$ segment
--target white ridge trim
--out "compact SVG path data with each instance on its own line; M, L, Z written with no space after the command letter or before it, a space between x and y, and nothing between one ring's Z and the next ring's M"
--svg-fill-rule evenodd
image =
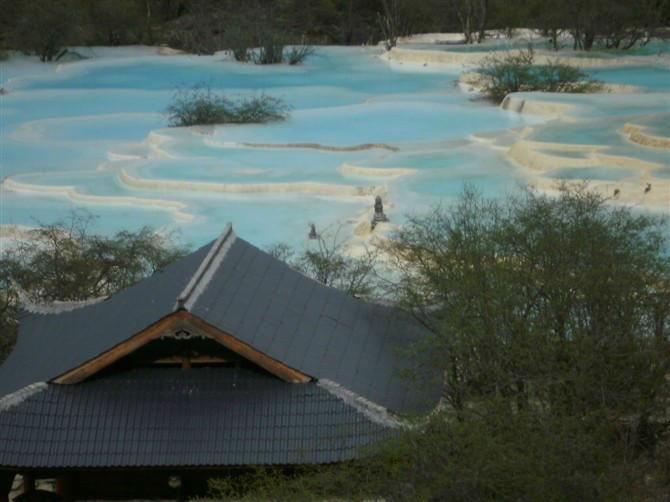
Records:
M0 412L4 412L13 407L17 406L30 397L47 389L48 385L42 381L37 383L34 383L22 388L15 392L0 398Z
M75 310L99 303L107 299L107 296L97 297L79 301L61 301L57 300L52 302L37 302L31 299L28 293L16 284L13 285L17 293L20 306L25 310L31 313L47 315L48 314L56 314Z
M354 408L372 421L383 426L393 428L409 428L410 424L394 416L385 408L328 379L319 379L317 385Z
M222 233L212 246L187 285L178 298L174 308L176 310L183 308L189 311L205 289L225 257L228 251L237 238L229 222Z

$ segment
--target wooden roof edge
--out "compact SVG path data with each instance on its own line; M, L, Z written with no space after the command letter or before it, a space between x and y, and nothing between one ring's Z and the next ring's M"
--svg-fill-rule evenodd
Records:
M284 363L267 355L248 344L210 324L196 316L188 312L183 312L182 315L189 321L209 336L218 341L227 348L278 377L288 382L297 383L305 383L314 380L314 378L296 369L290 367Z
M80 365L53 378L51 382L61 384L73 384L81 382L101 371L120 359L160 336L167 330L185 321L190 323L211 338L217 341L227 348L279 378L287 382L296 383L305 383L313 380L312 377L292 368L254 348L250 345L200 319L189 312L180 310L165 317L119 344Z
M64 384L71 384L78 383L97 373L127 355L135 351L147 343L156 338L167 329L176 324L180 321L182 312L176 312L162 318L148 327L99 355L59 375L51 380L53 383Z

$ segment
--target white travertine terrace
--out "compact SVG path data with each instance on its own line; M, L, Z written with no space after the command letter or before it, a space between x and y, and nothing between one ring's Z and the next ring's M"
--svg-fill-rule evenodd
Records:
M220 141L207 138L204 143L214 147L227 148L271 149L313 150L328 152L354 152L370 150L377 150L398 151L398 148L391 145L379 143L367 143L355 145L341 146L325 145L317 143L264 143L242 142L234 142Z
M359 246L403 223L403 215L453 198L464 181L475 183L490 194L502 193L521 178L550 193L561 179L591 178L590 185L608 195L619 189L619 202L670 211L669 165L661 156L670 143L663 119L645 120L660 111L668 95L662 80L670 59L664 55L582 58L569 51L563 61L599 71L607 83L606 93L582 95L523 93L508 95L500 109L458 91L477 92L480 88L479 76L472 71L484 56L541 42L536 32L520 31L512 41L492 32L484 44L450 50L450 45L462 42L461 34L424 34L400 39L401 46L380 57L381 48L319 48L320 55L303 68L256 68L222 60L222 55L194 58L161 48L96 49L87 61L50 66L34 64L34 70L10 69L11 76L0 84L11 92L2 98L6 110L7 177L2 183L6 205L4 223L28 223L26 207L34 203L37 219L60 218L74 204L104 206L111 222L102 233L118 227L135 206L162 212L144 211L143 224L166 225L165 211L194 245L222 221L234 220L240 233L270 240L304 238L306 221L314 221L319 229L337 220L352 230L352 242ZM172 80L187 79L212 72L215 88L234 93L256 92L258 76L280 79L271 91L294 108L287 122L263 125L235 125L168 129L160 112L168 104ZM392 219L369 232L373 197L381 194ZM538 63L558 54L536 48ZM5 227L0 238L22 233ZM259 220L269 224L257 231ZM106 100L98 99L103 88Z
M386 52L380 57L389 61L423 65L428 64L455 65L467 66L478 65L486 58L491 56L491 52L484 50L480 52L462 52L443 50L414 49L403 47L395 47L390 51ZM535 64L546 64L554 61L558 58L562 63L581 68L610 68L641 65L646 61L637 56L632 56L617 58L582 57L559 55L551 51L543 51L535 50ZM659 56L656 62L662 65L669 65L667 57ZM520 49L511 49L506 53L513 54L520 54Z
M648 147L670 149L670 138L647 133L647 127L645 126L632 123L625 123L621 131L631 142Z
M574 110L574 105L553 102L536 99L531 100L519 97L513 94L506 96L501 104L502 109L533 115L537 115L550 118L562 117L570 120L569 113Z
M6 177L1 184L4 188L17 192L28 193L46 193L63 195L73 201L87 204L116 205L136 206L168 210L172 212L174 218L181 221L188 222L193 220L193 215L184 211L188 206L180 202L163 199L152 199L129 196L112 196L88 194L82 193L72 186L43 185L20 182L10 177Z
M346 175L356 175L370 177L387 177L391 178L414 175L418 170L411 168L394 167L384 168L369 167L357 166L344 163L338 169L340 172Z
M384 187L368 186L353 186L314 182L276 183L242 183L238 184L172 180L148 179L130 175L125 169L120 169L119 180L127 186L149 190L169 190L247 194L258 193L298 193L327 196L361 197L379 195L385 192Z

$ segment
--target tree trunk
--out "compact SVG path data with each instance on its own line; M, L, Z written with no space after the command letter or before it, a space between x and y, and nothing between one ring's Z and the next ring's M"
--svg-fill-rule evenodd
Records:
M488 10L488 0L480 0L480 10L478 20L478 42L480 43L484 41L486 34L486 29Z
M585 32L583 36L582 49L586 51L590 51L592 49L595 39L595 33L591 30L589 30Z
M147 45L153 45L152 20L151 4L150 0L145 0L145 29L147 41Z

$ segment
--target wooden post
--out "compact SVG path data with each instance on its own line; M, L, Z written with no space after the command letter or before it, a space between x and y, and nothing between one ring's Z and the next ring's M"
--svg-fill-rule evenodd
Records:
M189 355L188 354L184 354L183 356L182 354L182 366L181 364L182 369L190 369L191 367L191 360Z
M63 502L68 502L74 500L73 485L71 476L65 475L56 479L56 494L58 494Z
M23 493L30 493L34 491L35 489L35 479L33 475L29 473L24 473L23 475L22 473L23 485Z

